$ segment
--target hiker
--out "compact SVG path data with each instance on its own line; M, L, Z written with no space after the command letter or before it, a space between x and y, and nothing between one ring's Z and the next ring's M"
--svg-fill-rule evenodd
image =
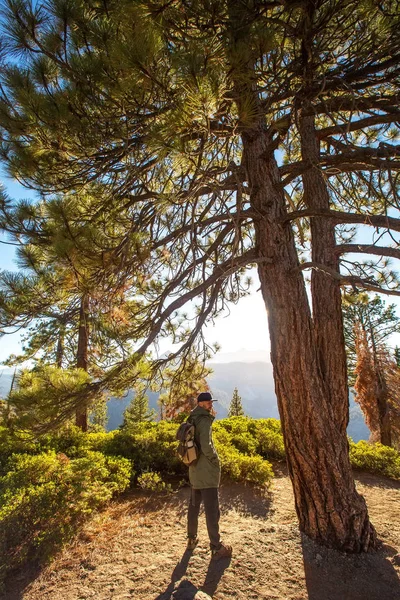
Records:
M198 460L193 464L189 466L189 478L191 486L191 492L188 513L188 539L187 550L193 550L199 541L197 536L198 528L198 520L201 502L203 502L212 557L215 560L226 557L230 557L232 553L232 546L222 544L219 533L219 524L220 514L218 493L221 471L219 458L212 441L212 424L215 418L212 413L214 399L209 392L203 392L198 395L197 406L191 413L187 420L195 426L195 441L200 452Z

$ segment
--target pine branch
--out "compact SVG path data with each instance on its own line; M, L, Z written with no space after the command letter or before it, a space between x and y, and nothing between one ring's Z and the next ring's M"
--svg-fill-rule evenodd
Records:
M338 281L342 285L349 285L354 288L359 286L366 290L373 291L387 295L400 296L400 291L387 289L375 284L373 279L363 279L362 277L353 275L345 276L326 265L324 265L312 262L305 262L300 265L300 269L303 270L313 269L324 273L328 276Z
M395 258L400 259L400 249L396 248L379 246L372 245L352 244L341 244L336 246L334 250L335 254L340 255L348 253L361 253L372 254L380 256L386 256Z
M160 248L173 241L192 230L194 226L196 230L203 231L208 226L214 224L221 224L225 225L227 222L232 224L239 223L242 225L244 221L249 220L255 216L254 211L248 209L239 213L235 212L224 213L218 214L203 220L196 220L194 225L191 223L176 229L171 233L167 234L165 237L157 239L157 241L152 245L152 249Z
M282 221L283 224L299 218L310 217L323 217L331 219L336 224L344 224L348 223L353 224L359 224L370 225L379 228L391 229L395 231L400 231L400 219L398 219L384 215L358 214L332 210L328 211L308 209L303 209L301 210L288 213Z
M330 139L329 143L343 151L338 154L321 154L318 164L316 165L307 161L299 161L279 167L281 175L289 174L282 182L283 187L287 186L291 181L308 170L317 166L325 167L324 171L327 176L337 175L338 171L387 170L387 169L396 170L400 169L400 161L394 160L389 158L400 156L400 146L397 146L385 143L376 148L365 148L350 146L352 150L347 150L348 146L338 140ZM330 173L329 168L335 169Z
M230 258L224 262L215 266L211 275L200 284L182 295L167 306L153 323L151 332L141 347L137 350L136 354L142 356L148 348L155 340L165 322L170 318L172 314L178 310L188 302L198 296L202 294L216 283L222 278L226 278L240 268L253 263L266 262L272 260L266 258L260 260L255 249L252 249L243 254L242 256ZM171 282L171 289L175 282Z
M400 121L400 111L396 111L388 114L375 115L354 121L350 121L346 123L334 125L323 129L317 130L317 136L319 139L323 139L333 135L344 134L359 130L376 125L391 123L395 123ZM327 141L329 144L330 140Z
M353 69L346 72L340 68L337 69L337 73L327 73L324 82L315 82L310 91L311 94L319 95L320 91L324 89L324 93L336 91L350 88L355 90L360 89L364 89L379 84L388 83L397 77L400 73L400 68L389 70L393 67L397 67L400 63L400 53L391 55L391 57L376 63L374 62L359 69ZM379 77L378 73L385 73ZM376 77L372 78L373 75L377 75Z
M314 104L311 109L303 111L305 116L313 114L318 115L322 114L331 115L338 112L341 113L345 112L356 113L363 113L371 110L375 110L391 112L398 112L398 108L400 100L400 95L396 93L385 95L372 95L367 96L363 94L358 96L354 94L346 95L340 95L337 97L328 97L317 104Z

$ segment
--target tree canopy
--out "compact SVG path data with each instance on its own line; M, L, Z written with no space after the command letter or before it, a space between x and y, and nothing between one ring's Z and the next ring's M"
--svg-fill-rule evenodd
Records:
M144 317L134 337L152 342L184 302L196 303L198 326L177 336L192 345L205 319L215 317L229 301L236 301L248 288L242 269L265 259L254 246L254 226L263 216L249 201L250 186L245 170L241 132L262 120L270 139L270 151L279 150L276 178L285 193L286 211L281 223L292 228L302 269L318 270L346 284L375 289L387 286L396 292L395 277L381 257L399 257L397 242L382 247L377 243L351 244L356 223L398 232L400 226L395 217L398 199L398 103L399 49L395 3L353 2L227 2L162 3L152 2L36 2L7 1L6 58L2 68L2 100L1 105L2 155L12 175L44 194L87 186L91 180L104 185L103 210L113 218L117 212L130 218L131 227L112 248L131 244L133 229L141 249L131 260L130 269L144 271L137 261L147 255ZM322 212L340 240L334 247L335 260L341 256L341 270L310 253L309 217ZM308 191L307 175L314 163L324 181L325 202L318 207ZM350 259L353 252L378 256L376 262ZM318 142L319 151L307 144L307 126ZM243 21L243 39L233 31L235 19ZM245 88L249 85L258 93L257 102ZM236 74L241 88L234 92ZM147 331L142 322L154 324Z

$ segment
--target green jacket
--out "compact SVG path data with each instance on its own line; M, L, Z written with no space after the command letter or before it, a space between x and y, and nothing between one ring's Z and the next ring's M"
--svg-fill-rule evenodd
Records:
M194 489L215 488L219 487L221 471L219 458L213 444L212 435L212 424L215 417L204 408L197 406L191 413L188 419L195 427L195 440L200 452L199 457L195 465L189 466L189 477L191 485Z

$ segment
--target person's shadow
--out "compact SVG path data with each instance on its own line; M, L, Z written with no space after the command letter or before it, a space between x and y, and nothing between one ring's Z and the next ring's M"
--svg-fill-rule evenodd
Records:
M212 597L215 592L224 572L231 562L231 558L217 560L210 560L204 583L200 588L196 586L186 579L182 579L186 572L192 551L186 550L174 569L171 576L171 581L166 590L157 596L154 600L170 600L172 593L174 600L193 600L198 592L201 591ZM175 585L181 578L182 580L175 589Z
M229 566L231 561L231 557L227 557L217 561L215 560L210 560L204 583L199 590L203 591L212 597L215 592L224 572Z
M170 600L171 595L175 588L175 583L181 579L182 579L186 572L190 558L194 552L186 549L180 560L176 565L171 575L171 579L170 583L165 591L158 595L155 600ZM196 586L192 586L193 588Z
M176 582L183 578L187 570L188 564L193 551L186 549L180 560L176 565L171 575L171 579L170 583L165 591L158 595L155 600L169 600L171 596L175 589ZM183 580L193 588L194 592L192 596L188 595L187 598L194 598L197 591L198 591L196 587L191 584L187 580ZM187 589L188 593L192 591ZM177 587L181 587L182 583Z

